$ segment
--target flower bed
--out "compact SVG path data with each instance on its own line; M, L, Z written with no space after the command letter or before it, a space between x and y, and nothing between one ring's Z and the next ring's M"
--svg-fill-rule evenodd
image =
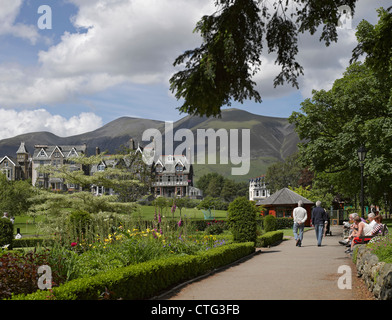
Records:
M204 274L216 268L221 267L237 260L254 252L254 243L234 243L204 251L191 255L177 256L149 261L100 273L92 277L80 278L68 282L63 285L54 288L50 291L40 291L27 295L22 295L14 296L12 300L46 300L50 299L67 300L81 300L88 299L93 300L105 298L110 299L146 299L154 296L158 294L163 290L182 282Z
M153 260L166 259L177 256L182 257L202 253L214 248L228 244L228 240L221 236L209 235L202 233L195 233L187 235L183 227L164 234L161 230L148 228L144 230L132 229L126 229L120 226L114 232L103 238L97 235L93 240L91 236L84 239L72 241L67 239L61 243L57 241L49 248L37 247L33 255L27 255L20 252L10 252L2 256L0 266L0 274L4 274L0 281L0 298L9 298L12 294L27 294L36 291L38 278L37 269L40 265L49 265L54 276L53 286L58 286L76 279L92 277L125 267L142 263ZM30 269L36 270L26 280L24 274L19 271L18 266L28 265ZM14 276L6 278L7 273Z

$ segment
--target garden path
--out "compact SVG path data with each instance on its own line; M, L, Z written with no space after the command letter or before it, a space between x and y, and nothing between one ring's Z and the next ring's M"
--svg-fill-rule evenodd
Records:
M332 236L324 236L322 246L318 248L313 228L304 234L304 239L301 247L296 247L293 239L286 240L275 246L268 248L259 248L257 254L245 261L226 268L200 280L185 285L170 292L160 299L181 300L309 300L353 300L358 298L355 293L356 273L355 265L351 262L351 257L344 252L346 248L337 242L342 239L342 226L331 226ZM338 280L341 276L348 277L351 272L352 289L339 289ZM338 270L342 266L349 266L345 269ZM345 280L342 284L350 284Z

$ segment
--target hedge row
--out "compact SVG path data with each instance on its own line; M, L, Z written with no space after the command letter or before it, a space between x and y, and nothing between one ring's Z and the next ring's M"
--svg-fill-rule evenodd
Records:
M280 218L276 218L276 228L277 230L280 229L292 228L293 226L293 219L288 217L278 217ZM264 229L264 223L265 217L259 217L257 220L258 225L263 229Z
M256 243L256 247L266 247L274 244L280 241L282 241L284 233L282 232L284 231L270 231L272 232L268 232L262 235L257 237Z
M110 293L109 299L128 299L132 300L141 299L148 299L173 286L196 277L207 273L217 268L224 266L252 253L255 252L254 243L249 242L247 243L236 243L212 249L196 255L185 256L161 259L121 268L97 275L93 277L76 279L66 283L58 287L54 287L51 291L38 291L32 294L14 296L11 300L45 300L49 299L64 300L96 300L102 298L102 295L105 291Z

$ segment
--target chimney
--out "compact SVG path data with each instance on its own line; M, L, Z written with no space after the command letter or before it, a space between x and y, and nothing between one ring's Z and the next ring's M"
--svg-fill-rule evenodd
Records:
M98 155L100 154L100 150L99 147L96 147L96 150L95 154Z

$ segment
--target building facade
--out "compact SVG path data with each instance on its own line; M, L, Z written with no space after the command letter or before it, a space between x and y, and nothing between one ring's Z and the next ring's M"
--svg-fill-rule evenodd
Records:
M270 191L267 187L266 183L265 182L265 177L263 174L262 176L255 178L250 179L249 182L249 200L257 202L257 201L265 199L270 196Z
M35 145L35 150L32 159L32 183L34 186L58 191L79 191L81 187L78 185L65 183L64 179L52 176L49 174L40 172L40 167L45 166L59 167L65 165L72 171L83 170L87 175L88 173L85 167L80 164L73 162L74 158L83 155L87 155L87 148L86 143L82 145L53 146L45 145Z
M180 197L191 196L191 190L193 194L196 194L195 190L191 188L193 185L193 168L186 157L183 155L164 155L159 157L157 161L153 165L153 170L155 177L152 186L153 192L155 196L172 197Z
M4 156L0 161L0 171L10 180L26 180L31 178L32 171L31 160L30 156L27 150L24 142L22 142L18 149L16 153L16 158L12 156Z

